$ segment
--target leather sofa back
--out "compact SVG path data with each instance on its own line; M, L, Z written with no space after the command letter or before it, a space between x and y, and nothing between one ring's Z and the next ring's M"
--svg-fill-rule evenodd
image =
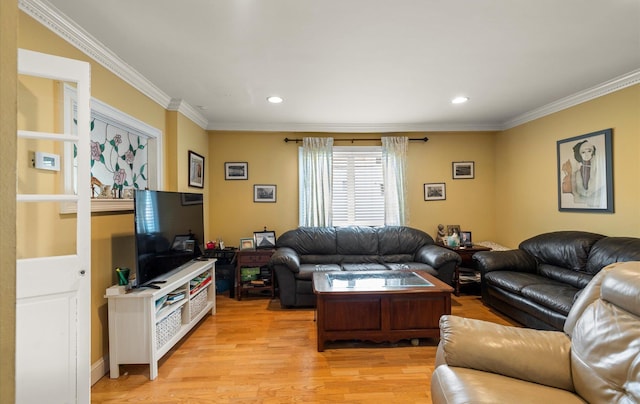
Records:
M336 231L334 227L299 227L299 228L285 232L277 240L276 247L288 247L294 249L299 255L337 255Z
M571 332L571 358L572 376L575 390L583 399L593 403L623 403L640 402L640 262L627 262L610 265L597 276L601 280L599 298L585 308L578 305L573 308L570 318L574 311L581 310Z
M561 231L541 234L524 241L520 244L519 248L526 251L534 257L539 265L546 264L578 271L586 272L586 268L591 248L596 242L605 237L604 235L586 232L576 231Z
M367 227L369 226L355 226L351 227L301 227L283 233L278 239L276 244L278 248L287 247L294 249L299 255L311 257L331 255L335 262L335 256L357 256L357 262L376 260L381 256L387 256L404 257L399 261L410 260L422 246L434 244L433 237L420 230L403 226Z
M586 268L587 273L596 274L603 267L615 262L634 261L640 261L640 238L624 237L606 237L595 243L591 249Z

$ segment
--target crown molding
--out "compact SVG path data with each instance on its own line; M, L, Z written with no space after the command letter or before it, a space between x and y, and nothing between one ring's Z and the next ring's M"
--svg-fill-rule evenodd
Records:
M210 123L207 129L218 131L250 131L273 132L317 132L340 133L378 133L401 132L439 132L500 131L502 126L499 124L442 124L426 123L404 124L376 124L364 123L342 124L331 124L319 123L315 124L299 123L276 123L272 124L260 123L237 123L222 122L218 123Z
M198 111L189 104L180 99L172 98L167 108L168 110L173 111L178 111L198 125L203 129L207 129L208 124L208 120L203 117Z
M45 0L19 0L18 5L21 10L110 71L118 77L138 90L164 108L169 108L172 98L121 59L103 44L55 7ZM178 110L205 130L207 125L207 120L192 107L185 104Z
M600 97L640 83L640 68L628 73L600 84L588 89L574 94L525 113L505 122L502 126L501 130L506 130L560 111Z
M640 68L586 90L553 102L500 123L464 124L436 124L432 123L388 124L354 123L350 124L290 123L237 123L209 122L199 111L180 99L173 99L121 59L103 44L45 0L18 0L19 9L27 14L132 86L166 109L180 112L202 128L208 130L249 131L318 132L342 132L346 133L367 132L374 133L391 132L454 131L497 131L509 129L628 87L640 83Z

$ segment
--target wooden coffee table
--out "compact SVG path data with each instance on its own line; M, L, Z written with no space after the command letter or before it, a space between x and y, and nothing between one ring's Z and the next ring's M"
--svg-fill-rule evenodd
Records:
M313 288L317 298L317 350L322 353L327 341L351 339L378 342L395 342L403 339L436 338L440 337L439 320L442 315L451 314L451 294L454 289L426 272L406 270L408 271L370 271L313 273Z

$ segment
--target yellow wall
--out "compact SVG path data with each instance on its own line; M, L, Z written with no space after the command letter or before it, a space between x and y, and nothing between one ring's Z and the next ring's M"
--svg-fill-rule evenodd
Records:
M91 62L91 96L162 131L166 143L174 143L174 147L165 146L165 154L174 155L173 150L178 149L177 161L172 167L164 166L164 174L171 172L176 180L163 182L164 189L187 191L187 150L192 150L206 157L208 146L207 133L177 112L168 112L164 108L135 89L25 14L19 12L18 47ZM108 354L108 328L106 300L103 296L106 288L116 283L114 268L118 266L134 267L133 256L133 216L131 212L92 214L92 327L91 360L93 364ZM55 218L38 221L40 238L35 243L30 236L20 236L16 249L26 256L67 253L75 249L75 237L60 237L61 234L75 234L75 215L58 215L56 206L45 207L46 212L39 212L38 217ZM20 129L47 130L43 125L55 126L59 111L55 103L56 95L55 85L51 81L28 80L20 79L21 100ZM27 166L29 151L33 151L36 146L27 142L20 147L19 178L24 187L31 187L34 182L38 184L59 184L56 173L35 172ZM25 234L33 215L17 213L18 234ZM176 124L169 131L166 126L171 113ZM188 188L192 192L203 192L199 189ZM12 183L15 193L15 171ZM38 143L37 150L44 146Z
M18 16L17 1L0 1L0 138L2 146L0 150L0 236L0 359L0 403L13 403L15 399L15 323L16 242L15 238L16 222L15 218L16 196L16 159L17 147L16 143L17 117L17 22Z
M503 132L496 141L496 210L496 241L509 246L517 246L519 242L531 236L544 232L558 230L584 230L609 235L640 237L640 189L639 185L640 165L640 85L636 85ZM615 214L559 212L557 200L557 170L556 141L601 130L613 127L613 165Z
M491 240L513 247L525 238L541 232L562 229L582 229L617 235L640 236L640 211L638 182L640 145L640 86L635 86L500 133L473 132L396 134L430 138L428 143L411 142L409 149L409 195L410 225L434 235L437 224L459 224L463 229L472 231L475 240ZM297 145L283 142L284 137L301 137L306 134L275 132L206 132L178 112L168 111L136 90L23 13L19 13L18 46L25 48L86 61L92 64L92 96L162 131L165 142L165 157L163 189L204 193L208 239L223 237L227 245L238 245L239 240L266 226L279 234L298 225ZM614 129L615 214L587 214L557 212L555 141L609 127ZM107 323L104 290L115 282L113 270L117 265L133 266L133 218L131 213L93 214L92 222L92 363L107 354ZM189 149L205 157L205 188L201 190L187 186ZM224 162L249 162L249 181L224 181ZM274 184L278 186L277 203L253 203L253 184ZM476 178L472 180L451 180L451 162L475 161ZM446 182L447 200L424 202L423 183ZM2 185L9 184L10 192L2 192L3 214L7 213L5 202L15 200L15 172L2 170ZM2 134L6 137L4 122L11 128L4 104L12 102L10 92L5 92L3 72L2 107ZM15 249L2 238L3 258L15 263ZM3 162L12 161L14 150L9 142L1 148ZM339 138L372 137L358 134L312 134ZM52 234L60 220L40 223ZM2 69L6 69L4 26L3 20ZM3 327L1 337L4 344L6 334ZM6 173L10 173L10 179L5 181Z
M213 162L209 166L211 205L210 234L215 238L223 238L227 246L238 246L240 238L253 236L254 231L262 230L265 226L279 235L298 226L298 145L284 142L284 137L299 138L306 136L331 136L336 139L367 138L378 137L370 134L341 134L333 133L297 134L281 132L234 132L212 131L209 152ZM471 231L477 240L491 238L494 232L494 133L477 132L419 133L393 133L414 138L429 137L429 142L410 142L408 157L408 176L410 225L423 230L435 237L438 224L460 224L463 229ZM254 184L277 184L277 203L253 203L253 188ZM475 180L452 180L452 161L475 161ZM224 180L224 162L248 162L248 180ZM447 200L424 202L424 183L446 182ZM358 142L357 145L381 144L378 142ZM349 145L349 142L337 142L336 145Z

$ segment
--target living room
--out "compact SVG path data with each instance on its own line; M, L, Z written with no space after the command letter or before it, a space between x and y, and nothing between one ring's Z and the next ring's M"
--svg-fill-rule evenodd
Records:
M410 225L435 236L438 224L460 224L464 230L472 231L474 240L489 240L513 248L526 238L543 232L559 230L584 230L608 235L640 237L640 188L636 186L640 167L638 156L640 149L640 87L636 70L634 84L604 94L504 130L440 132L434 131L394 133L411 137L429 137L429 142L411 142L409 146L408 169ZM183 113L178 106L171 110L165 108L25 13L20 10L17 23L17 47L86 61L91 64L92 96L162 131L165 144L162 188L166 190L203 192L205 202L205 233L209 239L223 239L228 246L237 246L242 239L265 227L280 234L298 225L298 187L297 146L283 139L307 136L331 136L337 139L370 138L372 133L315 133L268 131L235 131L207 130ZM558 212L557 141L609 128L613 129L614 214ZM133 216L131 211L92 215L92 289L91 362L97 374L107 369L108 337L105 290L116 282L114 267L133 266L133 250L122 249L122 245L133 238ZM59 229L68 229L68 218L62 217L55 223L41 223L37 240L18 239L16 250L19 257L35 249L40 253L69 247ZM188 187L188 151L195 151L205 158L204 188L200 189ZM253 184L273 184L277 186L277 203L253 203ZM224 175L224 162L247 162L248 181L226 181ZM474 161L476 178L470 180L452 180L451 164L456 161ZM442 201L424 201L423 184L433 182L446 182L447 198ZM57 238L59 242L54 246L50 241Z

